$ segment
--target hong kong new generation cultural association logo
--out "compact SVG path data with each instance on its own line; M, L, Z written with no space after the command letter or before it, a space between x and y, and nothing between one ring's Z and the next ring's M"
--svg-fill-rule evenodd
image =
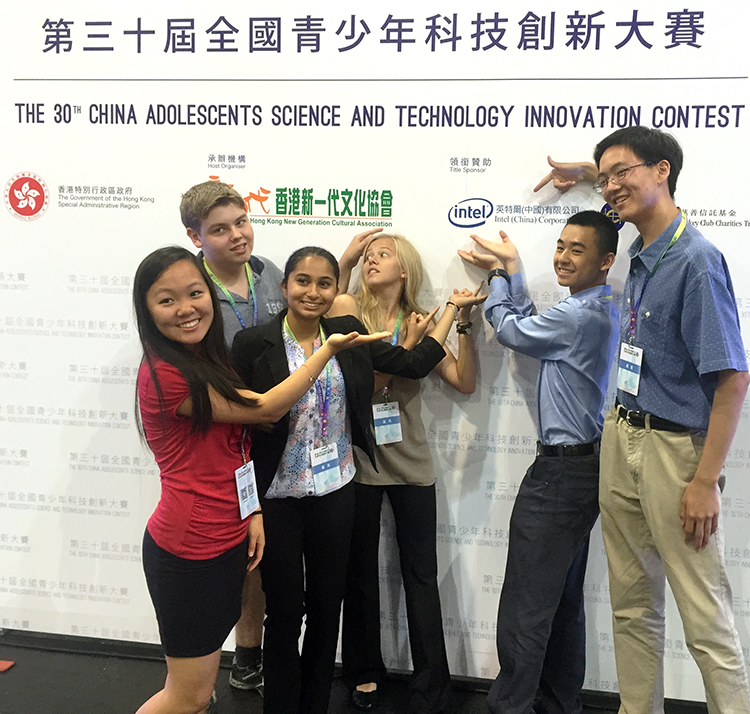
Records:
M29 221L37 219L46 211L50 200L50 191L42 178L33 172L21 172L11 177L6 185L4 194L6 207L18 220Z

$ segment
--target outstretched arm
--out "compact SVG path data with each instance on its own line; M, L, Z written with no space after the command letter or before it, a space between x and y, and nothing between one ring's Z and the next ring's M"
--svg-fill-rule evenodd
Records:
M358 318L358 305L355 297L347 293L340 294L335 299L332 307L328 314L329 317L335 317L339 316L350 315ZM373 393L375 394L379 392L391 382L392 375L376 371L375 376ZM409 320L409 325L411 326L415 313L413 313ZM404 347L409 350L405 343Z
M498 268L503 268L510 274L520 273L521 267L520 257L516 247L505 232L499 231L500 242L495 242L484 239L475 234L471 234L471 238L481 247L484 252L457 250L458 255L465 261L475 266L489 271Z
M446 355L442 346L459 310L466 305L480 304L487 296L479 296L468 290L462 290L452 295L440 319L435 326L432 333L410 351L383 343L371 346L371 352L374 368L379 371L414 379L422 378L435 368Z
M458 355L454 356L448 348L444 346L446 356L438 365L435 370L444 381L462 394L473 394L476 387L476 356L473 337L468 332L462 331L458 333ZM470 321L473 305L466 305L459 310L458 323L466 323ZM477 296L484 283L482 281L474 293ZM454 294L458 292L454 290Z
M507 285L504 276L492 278L489 285L490 295L485 306L485 314L488 320L497 330L497 326L491 316L494 312L494 305L502 303L511 311L521 316L528 316L536 314L534 304L524 292L519 251L505 232L499 231L500 243L483 239L475 234L470 235L485 252L458 250L459 256L467 262L477 267L490 271L503 268L508 274ZM504 290L497 290L500 286Z
M237 390L241 396L255 401L255 406L246 406L229 401L219 394L209 385L208 389L212 412L212 420L216 422L257 424L262 423L274 423L284 416L295 403L305 394L332 356L345 349L377 341L387 337L390 333L361 334L357 332L345 334L331 334L321 347L304 363L302 368L294 372L286 379L263 394L247 390ZM182 416L192 416L192 399L188 396L176 410Z
M471 307L475 305L483 303L486 299L488 295L480 295L476 292L466 289L459 291L455 289L453 293L446 304L446 307L435 327L428 335L436 340L439 344L443 345L454 322L458 319L459 311L465 307Z
M565 193L577 183L584 182L594 183L598 174L598 170L595 164L588 162L576 162L566 163L554 161L549 155L547 161L552 170L537 184L533 190L537 192L551 181L556 189L562 193Z

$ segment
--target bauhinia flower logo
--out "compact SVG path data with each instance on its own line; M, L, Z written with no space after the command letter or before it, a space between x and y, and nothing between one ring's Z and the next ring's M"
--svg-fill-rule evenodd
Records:
M39 218L46 210L49 204L49 191L45 182L40 176L30 172L22 172L13 176L5 186L5 202L8 210L20 220L29 221Z
M28 206L34 211L36 207L36 203L35 199L41 195L40 191L30 187L29 181L26 181L21 188L21 190L15 189L14 190L15 197L19 200L16 206L17 209L21 209Z

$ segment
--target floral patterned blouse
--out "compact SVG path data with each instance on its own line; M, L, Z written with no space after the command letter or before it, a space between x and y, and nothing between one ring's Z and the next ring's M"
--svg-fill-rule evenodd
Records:
M344 379L337 360L334 356L329 362L331 369L323 369L317 380L322 388L321 393L325 395L327 387L326 380L330 377L332 381L326 441L322 439L321 405L315 383L290 411L289 437L272 483L264 498L304 497L316 495L311 460L311 450L336 442L341 476L340 488L353 479L355 471L351 441L351 430L347 411ZM299 369L306 360L304 351L287 328L283 329L283 338L290 374ZM313 344L314 351L323 346L320 335Z

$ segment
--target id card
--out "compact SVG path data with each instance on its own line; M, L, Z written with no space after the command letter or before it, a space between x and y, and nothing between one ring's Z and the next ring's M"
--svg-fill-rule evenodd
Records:
M634 396L638 394L643 354L643 349L633 345L623 342L621 346L617 382L617 388Z
M243 520L260 507L257 491L254 466L251 460L235 471L235 475L241 518Z
M340 468L339 459L337 451L337 446L335 443L311 450L311 461L316 495L320 495L340 486L342 482Z
M372 404L376 445L395 443L402 441L402 433L400 415L398 403Z

